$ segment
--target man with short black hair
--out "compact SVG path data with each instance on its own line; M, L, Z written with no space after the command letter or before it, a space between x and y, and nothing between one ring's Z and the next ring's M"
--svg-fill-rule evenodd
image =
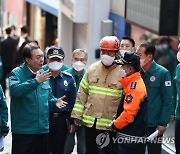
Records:
M120 44L120 56L123 57L125 52L128 51L134 52L135 46L135 42L131 37L125 36L121 39Z
M16 65L19 66L24 62L23 59L24 61L23 57L23 53L21 52L23 52L23 48L24 48L26 44L31 42L31 39L28 34L28 27L26 26L22 26L21 28L19 40L18 45L18 49L16 57Z
M147 136L148 136L158 129L159 132L159 136L154 140L162 140L163 133L165 132L167 124L169 123L171 111L172 97L171 79L170 74L168 70L162 66L161 66L154 61L155 50L155 46L150 43L146 42L148 43L143 43L139 45L136 51L140 58L141 66L143 68L142 75L144 81L146 86L147 92L148 105L147 120ZM161 154L161 143L153 143L150 142L146 145L148 145L148 153L151 154ZM143 154L144 152L145 154L145 148L144 150Z
M37 44L33 43L29 43L24 47L23 52L23 56L25 63L19 67L15 67L10 74L9 81L11 100L10 108L11 118L12 142L12 154L26 154L24 153L33 154L48 154L49 120L48 118L49 114L49 106L57 106L58 108L62 108L66 106L66 102L62 101L63 97L58 99L53 96L51 88L48 81L51 75L50 71L45 71L41 70L44 60L44 55Z

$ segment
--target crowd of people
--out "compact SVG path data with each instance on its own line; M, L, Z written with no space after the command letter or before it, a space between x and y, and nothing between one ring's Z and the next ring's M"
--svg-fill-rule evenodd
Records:
M77 136L77 154L145 154L146 148L149 154L161 154L161 148L162 142L147 141L147 137L158 130L158 136L153 139L162 141L163 135L170 120L175 121L175 141L176 153L180 154L180 147L178 147L180 140L180 107L179 100L180 94L179 90L180 86L179 64L177 64L180 59L180 44L176 59L176 54L170 44L170 39L166 37L161 38L154 43L142 42L137 48L133 38L126 36L120 40L115 36L106 36L101 39L100 44L101 55L100 60L92 64L85 70L88 58L87 50L81 49L75 49L72 53L72 66L68 67L64 64L65 54L64 50L57 46L52 46L47 49L46 58L46 64L44 64L44 53L40 48L36 42L32 42L28 36L26 27L21 28L22 35L19 37L13 33L13 27L7 27L6 32L7 36L1 42L1 52L3 71L3 76L1 81L0 94L0 135L5 137L8 133L9 129L7 125L8 117L8 112L6 100L4 93L6 89L6 78L9 77L11 126L12 138L12 154L69 154L73 152L75 141L75 136ZM114 142L117 138L121 139L122 143Z

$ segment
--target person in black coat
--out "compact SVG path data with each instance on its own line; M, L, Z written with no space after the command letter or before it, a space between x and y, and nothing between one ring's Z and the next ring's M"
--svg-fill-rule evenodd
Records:
M31 39L28 35L28 28L26 26L22 26L24 27L21 27L21 33L19 39L18 45L18 49L16 57L16 65L19 66L24 62L23 58L22 54L23 56L22 50L23 52L23 48L24 48L26 44L31 42Z
M2 82L1 80L2 87L5 93L6 87L6 79L9 75L9 74L16 65L15 58L16 60L16 54L18 42L17 40L11 37L11 27L7 27L5 30L5 31L7 35L7 39L6 37L3 41L2 39L1 46L1 53L2 61L3 73Z

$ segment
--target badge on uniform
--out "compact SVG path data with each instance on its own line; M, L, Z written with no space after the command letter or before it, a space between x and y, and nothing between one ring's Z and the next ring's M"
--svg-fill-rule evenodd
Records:
M151 82L154 82L156 80L155 76L151 76L150 79Z
M130 93L128 96L127 94L125 101L128 103L132 102L133 97L132 96Z
M67 80L64 80L64 86L68 86L68 84Z
M53 52L53 54L58 54L60 52L56 49L54 49Z
M137 82L132 82L131 85L131 89L135 89L136 87Z
M165 81L165 86L171 86L171 81Z
M76 82L73 83L74 87L76 87Z

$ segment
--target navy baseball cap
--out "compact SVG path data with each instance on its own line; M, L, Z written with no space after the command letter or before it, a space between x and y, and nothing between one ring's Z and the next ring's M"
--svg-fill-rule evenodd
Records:
M120 65L128 64L132 66L138 68L136 69L141 69L140 62L140 57L134 52L125 52L124 57L121 58L114 61L115 64Z
M50 47L47 52L47 58L51 59L52 58L56 57L62 59L64 59L65 55L63 50L61 49L63 48L51 47Z

